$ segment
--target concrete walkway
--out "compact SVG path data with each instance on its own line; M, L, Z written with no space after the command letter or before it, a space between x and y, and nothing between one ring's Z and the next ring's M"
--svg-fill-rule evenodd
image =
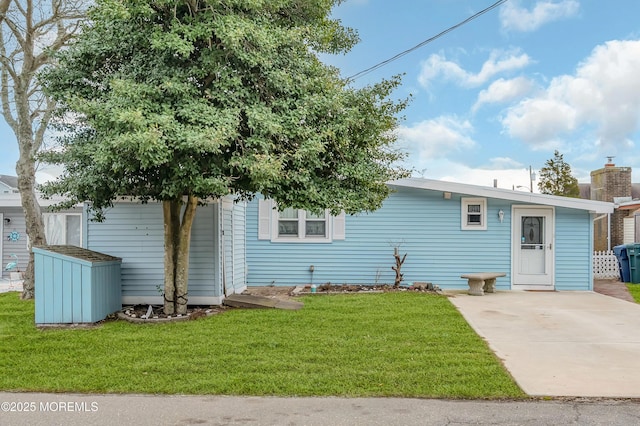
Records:
M481 297L457 294L450 299L477 333L487 340L490 347L502 361L524 392L532 396L626 397L631 398L640 398L640 305L592 292L530 292L508 291L486 295Z

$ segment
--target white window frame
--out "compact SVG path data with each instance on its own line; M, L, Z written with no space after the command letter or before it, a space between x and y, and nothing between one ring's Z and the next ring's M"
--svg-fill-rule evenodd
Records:
M47 235L47 225L48 221L47 218L51 216L64 216L64 220L63 222L65 227L62 231L62 235L64 236L65 240L64 245L69 244L66 240L67 232L66 228L67 224L67 217L72 216L78 216L80 220L79 239L79 246L83 245L82 213L73 213L57 212L55 213L43 213L43 217L45 224L45 235ZM51 243L47 240L47 244L51 245Z
M336 216L331 215L329 210L325 210L324 216L325 230L325 236L305 236L307 218L306 211L302 209L298 209L298 235L293 235L279 236L279 228L280 212L277 210L275 201L268 199L260 199L258 202L258 240L268 240L275 243L331 243L337 240L346 240L345 223L345 213L343 212ZM319 219L308 219L311 220L321 220Z
M461 230L487 230L487 200L484 198L469 198L463 197L461 200ZM473 223L469 221L469 216L478 214L480 217L480 223ZM479 205L479 212L469 212L469 206L474 206Z
M271 240L274 242L305 242L309 243L314 242L332 242L331 236L332 234L330 215L328 210L324 211L325 236L306 236L307 211L302 209L297 209L298 234L297 236L291 235L280 235L279 230L280 212L276 209L274 209L272 222L273 226L272 231L272 236ZM311 220L322 220L320 219L308 219Z

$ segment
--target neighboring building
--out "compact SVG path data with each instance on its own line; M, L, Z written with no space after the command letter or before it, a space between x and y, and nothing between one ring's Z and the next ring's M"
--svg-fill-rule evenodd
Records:
M491 271L507 273L506 277L497 279L497 289L591 290L593 279L593 222L596 217L613 213L613 204L602 202L432 180L411 178L390 183L394 191L378 211L353 216L309 215L306 211L287 209L279 213L271 200L256 199L247 205L247 286L317 284L359 284L394 283L394 249L398 248L401 255L408 254L402 269L405 282L430 282L446 289L465 289L468 283L459 276L464 273Z
M5 194L14 194L19 193L18 188L17 177L5 175L0 175L0 195Z
M17 185L17 178L3 175L0 178L0 236L0 261L2 262L1 277L6 279L10 271L6 271L5 266L9 263L17 261L17 270L24 271L29 259L25 217L20 195L14 185ZM50 212L47 207L56 203L58 199L39 199L39 203L43 211L43 217L45 228L45 235L49 244L63 244L82 245L82 222L83 210L80 205L77 209L55 212Z
M591 184L580 184L581 198L614 203L616 207L612 215L601 216L596 219L594 227L594 249L598 251L608 250L618 245L633 243L635 239L634 225L635 221L634 217L636 209L632 201L640 199L640 184L631 183L632 168L628 167L619 167L612 163L611 158L603 168L591 172Z

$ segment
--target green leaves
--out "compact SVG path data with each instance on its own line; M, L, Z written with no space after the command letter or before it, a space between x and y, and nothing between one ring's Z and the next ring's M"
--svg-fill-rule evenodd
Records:
M72 195L74 199L91 201L96 208L107 206L118 195L136 195L146 199L171 200L190 194L201 198L218 197L232 193L247 197L259 191L283 205L319 211L326 208L351 213L378 208L389 192L385 182L407 174L394 165L403 155L392 149L397 116L406 103L389 100L399 81L397 77L360 90L346 86L336 70L321 63L315 53L347 51L358 39L354 32L328 17L335 0L225 0L221 1L99 0L91 14L92 21L74 45L59 56L59 65L42 76L49 93L61 103L60 120L71 112L75 120L67 122L60 152L46 154L47 159L66 166L66 173L46 190Z
M578 198L580 196L580 192L577 179L571 175L571 166L564 161L562 154L555 150L553 159L547 160L544 167L540 170L540 180L538 183L538 187L541 193L562 196Z

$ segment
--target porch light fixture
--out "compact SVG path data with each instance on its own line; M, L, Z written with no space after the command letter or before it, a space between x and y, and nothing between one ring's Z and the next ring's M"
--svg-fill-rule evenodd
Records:
M504 212L501 208L498 212L498 216L500 223L503 223L504 217Z
M443 198L448 200L451 199L451 192L443 192Z

